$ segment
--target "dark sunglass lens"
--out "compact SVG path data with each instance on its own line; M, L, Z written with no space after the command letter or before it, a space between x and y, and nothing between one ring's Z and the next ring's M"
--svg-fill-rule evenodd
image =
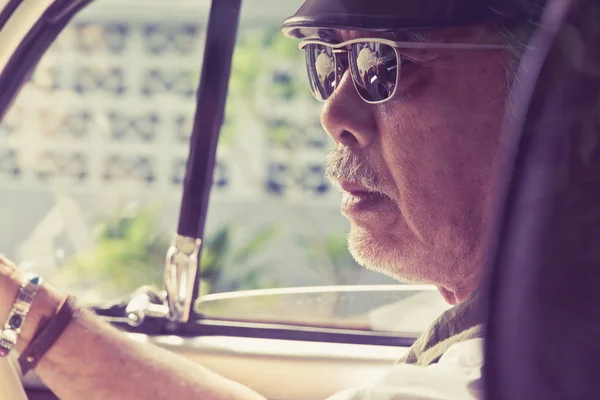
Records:
M318 44L308 44L305 48L307 70L311 89L315 97L319 100L325 100L331 96L336 86L336 63L334 54L331 47Z
M370 42L363 42L350 45L349 58L350 70L358 91L365 101L376 102L388 99L393 95L395 88L399 71L396 54L393 47L385 44Z

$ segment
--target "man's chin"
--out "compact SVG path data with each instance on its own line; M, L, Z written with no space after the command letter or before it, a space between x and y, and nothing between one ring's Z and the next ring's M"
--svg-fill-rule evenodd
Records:
M351 224L351 228L348 238L348 249L357 263L368 269L391 277L403 283L416 284L432 284L431 280L427 279L430 272L427 265L423 265L422 259L415 248L416 244L400 237L390 229L373 230L361 225Z
M367 269L386 274L398 279L402 279L393 272L398 270L401 263L401 258L398 252L398 247L399 243L392 238L382 232L379 234L361 224L351 223L351 229L348 238L348 249L356 262Z

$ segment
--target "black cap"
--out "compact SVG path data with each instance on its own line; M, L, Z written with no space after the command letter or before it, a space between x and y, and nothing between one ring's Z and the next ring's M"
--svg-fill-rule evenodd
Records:
M513 20L534 19L541 14L541 6L546 0L306 0L294 16L287 18L282 24L282 32L289 37L302 38L315 36L319 29L347 29L373 31L395 31L431 29L463 25L501 16Z

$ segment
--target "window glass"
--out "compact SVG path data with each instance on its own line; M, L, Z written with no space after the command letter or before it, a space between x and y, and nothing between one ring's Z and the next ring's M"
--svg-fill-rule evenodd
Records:
M171 236L175 231L201 64L210 2L179 0L102 0L92 3L72 21L43 58L0 126L0 217L4 224L0 234L0 250L26 268L33 268L50 282L90 303L119 298L144 285L162 286L162 267ZM202 257L201 299L195 308L201 315L216 318L417 332L447 307L432 288L388 286L398 282L357 265L346 248L347 220L340 213L341 194L324 179L324 161L332 143L321 127L319 117L322 104L312 98L306 77L304 55L294 42L279 33L280 22L300 5L298 0L280 1L245 0L235 51L224 123L219 142ZM344 285L388 285L380 289L343 289ZM408 307L421 315L416 319L401 319ZM285 288L313 287L288 294ZM397 324L387 323L393 314Z
M196 311L208 319L244 321L302 326L341 328L364 331L381 331L398 333L416 339L431 323L440 314L450 308L433 287L409 285L401 287L397 285L364 285L362 286L326 286L299 289L295 291L285 290L256 290L248 292L218 293L203 296L196 305Z
M3 222L0 237L0 250L25 267L35 269L50 282L90 302L120 297L145 284L160 286L165 255L177 220L183 174L188 151L188 140L195 108L195 93L199 80L209 5L208 1L169 0L135 1L101 0L91 4L73 19L44 56L4 119L0 129L0 218Z

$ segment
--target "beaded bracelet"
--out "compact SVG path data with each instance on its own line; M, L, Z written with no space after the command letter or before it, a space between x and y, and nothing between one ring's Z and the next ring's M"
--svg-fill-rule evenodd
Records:
M7 356L17 343L18 336L25 321L26 316L30 309L36 294L43 281L43 279L33 272L27 272L25 277L20 287L19 292L10 312L7 320L4 326L4 329L0 331L0 358Z

